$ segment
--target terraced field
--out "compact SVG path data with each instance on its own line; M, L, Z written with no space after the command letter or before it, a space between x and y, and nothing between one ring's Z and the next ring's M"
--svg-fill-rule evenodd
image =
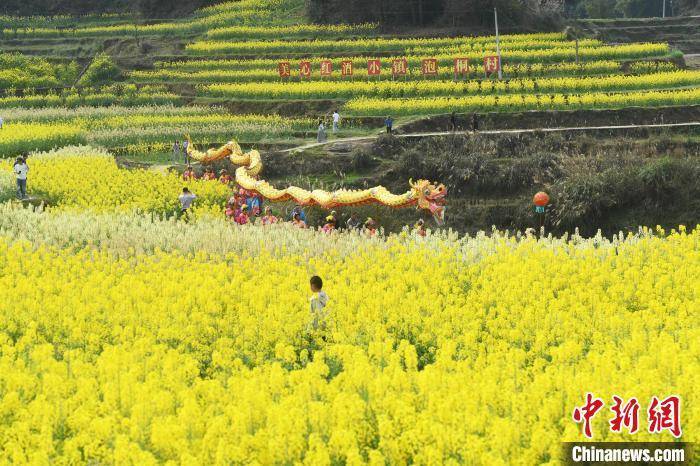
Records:
M499 38L504 80L485 74L481 60L496 53L495 37L395 37L383 35L376 25L313 25L305 22L301 0L247 0L224 3L197 11L191 18L141 25L121 16L43 19L3 18L0 50L11 52L0 56L5 69L0 75L0 109L46 108L30 118L77 126L80 140L131 153L141 150L165 150L166 145L188 132L203 142L217 143L227 139L226 133L248 140L293 143L312 138L319 118L328 121L329 113L337 107L345 117L339 136L362 135L371 131L364 117L396 116L400 119L451 113L508 112L692 105L700 103L700 73L683 69L680 53L665 43L606 44L597 39L581 39L577 43L562 33L506 34ZM92 86L80 79L91 66L91 56L105 49L123 68L121 75ZM27 125L29 116L21 111L4 110L7 125ZM437 67L434 77L421 74L422 59L435 58ZM458 77L454 72L454 58L468 58L469 69ZM106 107L95 122L86 123L79 115L93 114L86 107ZM406 74L392 76L392 65L396 59L406 59ZM264 116L286 101L285 120ZM277 71L279 62L289 62L292 76L282 79ZM379 76L368 76L368 61L377 59L381 68ZM310 78L301 80L298 72L301 61L310 64ZM341 76L342 63L352 62L353 76ZM179 114L164 106L193 105L190 109ZM321 76L321 62L330 62L332 74ZM41 131L51 142L50 128L60 128L52 122ZM74 109L60 116L50 108ZM124 108L148 106L131 113ZM22 148L7 140L4 147ZM15 127L14 134L20 135L27 131ZM31 53L34 57L19 55L17 51ZM275 14L282 8L288 15Z

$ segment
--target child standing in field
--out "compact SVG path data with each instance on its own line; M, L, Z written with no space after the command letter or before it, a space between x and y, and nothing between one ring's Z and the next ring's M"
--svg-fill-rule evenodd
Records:
M13 166L13 170L16 176L17 192L17 199L23 200L27 198L27 176L29 169L25 159L19 156L16 160Z
M327 315L325 308L329 300L329 298L325 291L323 291L323 280L318 276L313 276L310 280L310 286L312 293L310 300L310 310L312 319L310 325L313 330L317 330L326 327L326 319Z

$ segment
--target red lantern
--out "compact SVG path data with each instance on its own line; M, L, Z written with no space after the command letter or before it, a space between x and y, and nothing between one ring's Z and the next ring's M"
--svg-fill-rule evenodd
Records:
M547 193L541 191L537 193L536 193L533 198L533 202L536 206L541 207L543 207L549 204L550 199Z

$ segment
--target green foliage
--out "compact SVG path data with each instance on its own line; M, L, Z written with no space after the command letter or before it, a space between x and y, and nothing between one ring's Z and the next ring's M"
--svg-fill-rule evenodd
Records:
M581 3L588 17L593 18L611 18L619 15L616 3L610 0L583 0Z
M77 76L77 65L73 62L65 64L53 64L44 59L15 53L0 53L0 89L18 89L55 87L71 85Z
M105 53L98 54L78 82L78 84L82 86L92 86L105 84L117 80L121 77L121 70L113 61L109 55Z

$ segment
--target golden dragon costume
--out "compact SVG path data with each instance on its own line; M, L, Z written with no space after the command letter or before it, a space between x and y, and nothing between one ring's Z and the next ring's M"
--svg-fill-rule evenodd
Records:
M188 137L187 152L190 158L201 163L210 163L228 157L233 164L239 166L235 172L235 180L243 189L258 193L265 198L274 201L292 200L301 205L317 205L326 209L344 206L350 206L375 203L395 208L401 208L415 205L417 209L428 210L440 225L444 220L444 202L447 191L443 184L433 184L427 180L409 181L410 190L400 195L393 194L383 187L379 186L363 190L339 190L331 192L320 190L309 191L295 186L290 186L284 189L277 189L264 180L258 179L263 167L260 154L256 149L244 153L237 142L231 141L219 148L203 152L196 150Z

